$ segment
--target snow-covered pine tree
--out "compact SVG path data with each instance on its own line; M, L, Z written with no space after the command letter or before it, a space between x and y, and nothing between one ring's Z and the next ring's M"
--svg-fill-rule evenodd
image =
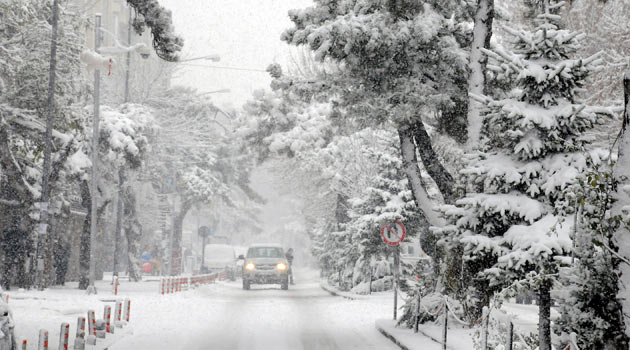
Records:
M630 124L630 70L624 77L624 97L625 105L621 131L618 137L618 158L614 170L614 180L617 187L612 195L615 200L611 209L611 215L617 226L614 231L613 236L614 243L619 249L619 254L624 260L620 265L618 271L621 273L619 287L618 296L622 303L623 307L623 315L626 326L625 333L630 338L630 240L628 236L630 233L630 132L628 128Z
M412 194L408 186L407 179L403 171L398 147L390 141L395 137L392 132L383 131L373 133L377 141L376 146L369 150L369 157L377 171L370 184L359 194L349 200L351 207L349 213L350 221L345 225L347 234L351 235L353 243L358 247L358 258L355 264L355 273L353 277L356 283L369 280L372 261L383 260L392 254L392 250L382 242L381 237L377 234L383 224L392 224L398 221L403 222L408 229L408 237L414 237L425 228L426 224L420 216L414 203Z
M358 119L364 126L381 125L387 121L393 121L399 130L407 158L405 166L417 204L425 214L433 219L433 205L421 183L415 155L417 150L427 171L435 181L447 203L453 199L452 186L452 176L446 171L434 150L426 128L422 121L423 115L435 111L436 115L462 118L465 113L447 113L452 109L461 107L460 100L466 93L465 81L467 65L467 55L464 48L468 45L469 26L465 23L469 17L468 1L418 1L402 0L385 2L374 0L367 1L347 0L336 1L316 0L314 6L298 11L291 11L289 15L295 26L283 32L282 40L294 45L307 45L314 53L317 60L329 59L344 66L343 72L346 76L339 94L338 104L350 112L345 117ZM445 124L453 125L458 124L455 120Z
M563 349L569 345L573 333L579 349L628 349L628 338L626 334L620 300L617 298L619 277L617 273L621 261L613 251L617 250L612 234L620 222L608 215L613 203L612 193L614 185L608 164L602 164L600 168L595 167L581 178L578 184L567 189L570 194L574 196L576 204L579 208L576 214L578 225L574 230L574 249L573 253L574 263L560 269L560 281L562 288L554 293L560 317L554 321L553 329L556 336L555 343L556 348Z
M171 11L161 6L157 0L127 0L127 3L136 11L136 18L134 19L133 26L137 34L142 34L145 26L149 28L153 37L152 43L158 57L166 61L173 62L179 59L179 53L183 46L183 39L175 34L171 16Z
M574 209L562 190L577 181L577 177L588 166L588 157L583 151L589 140L583 135L596 121L597 116L580 103L578 96L589 73L594 70L599 62L597 56L581 59L572 59L583 36L560 28L560 16L549 13L562 6L562 2L545 2L545 11L536 18L537 27L532 31L505 29L515 38L514 53L498 50L485 52L506 74L515 78L515 87L506 98L496 100L488 97L477 96L478 100L486 105L487 111L485 122L483 152L471 157L469 166L461 172L471 185L470 192L453 206L445 206L439 209L450 224L440 230L445 242L454 245L463 244L464 272L474 277L476 299L472 308L477 314L489 301L493 292L514 282L526 280L539 294L539 338L541 350L550 350L550 323L551 289L556 278L559 265L571 250L569 234L571 223L567 217Z

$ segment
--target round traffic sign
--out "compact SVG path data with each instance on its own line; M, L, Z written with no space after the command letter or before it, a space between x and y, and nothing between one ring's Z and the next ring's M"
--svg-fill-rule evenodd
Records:
M396 246L400 244L404 240L406 236L406 231L405 227L402 222L396 222L394 225L390 226L384 223L381 228L381 235L385 243L392 246Z

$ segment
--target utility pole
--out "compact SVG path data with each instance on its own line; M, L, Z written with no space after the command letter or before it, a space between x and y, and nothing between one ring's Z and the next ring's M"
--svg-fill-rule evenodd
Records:
M131 52L127 50L126 58L126 62L127 68L126 66L125 84L124 99L124 103L129 102L129 90L130 70L130 66ZM131 38L132 16L132 10L129 5L128 23L127 40L127 45L131 47Z
M51 166L52 138L55 78L56 64L57 35L58 21L58 0L54 0L52 11L52 24L51 45L50 62L49 81L47 101L47 112L44 155L42 177L42 189L40 205L40 222L37 239L36 248L36 286L39 290L43 290L44 286L43 271L44 273L44 259L43 254L48 228L49 187L49 178Z
M123 208L124 204L123 199L124 194L123 192L125 176L124 175L124 170L121 165L119 171L118 192L117 205L116 222L114 244L113 272L113 276L118 276L119 254L121 235L122 237L122 224ZM125 80L124 103L129 102L129 89L130 67L131 52L129 50L126 55L126 73ZM131 47L132 10L130 6L129 9L127 39L127 45Z
M100 70L95 67L94 76L94 114L92 140L92 168L90 189L91 195L91 216L90 239L90 252L89 275L89 281L88 294L96 294L97 292L95 285L95 252L98 209L98 188L97 184L98 174L97 176L98 166L99 124L100 102ZM95 15L95 52L98 53L100 45L100 38L101 14Z

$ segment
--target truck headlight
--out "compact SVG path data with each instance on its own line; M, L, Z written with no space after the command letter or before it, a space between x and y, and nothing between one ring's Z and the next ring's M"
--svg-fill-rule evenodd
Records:
M286 264L285 264L281 262L276 265L277 270L283 271L287 269L287 268Z
M245 267L247 271L248 270L251 271L255 269L255 264L250 262L251 263L247 263Z

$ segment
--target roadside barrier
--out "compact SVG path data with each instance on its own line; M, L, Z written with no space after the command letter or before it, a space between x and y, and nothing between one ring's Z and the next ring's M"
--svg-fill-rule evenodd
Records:
M62 323L61 326L59 343L58 350L68 350L69 334L69 329L70 327L68 323Z
M442 318L442 339L440 340L429 337L441 344L443 350L447 350L447 344L449 315L457 322L468 327L472 327L478 324L482 323L482 339L481 350L487 350L490 345L488 342L489 326L491 314L490 312L494 307L494 303L490 308L484 306L481 317L473 322L467 322L462 320L452 311L453 309L450 305L447 296L444 296L441 303L432 311L428 310L425 306L420 303L421 298L418 298L415 311L414 330L416 333L419 331L418 327L420 316L420 310L421 308L428 314L436 318ZM515 331L513 321L508 316L507 323L507 333L506 342L503 348L507 350L512 350L516 344L520 348L530 350L527 345L526 341L521 333ZM580 350L577 344L577 336L573 332L570 336L570 342L563 350Z
M39 339L38 350L48 350L48 331L44 330L40 330L39 333Z
M159 286L159 293L163 295L168 294L185 291L197 286L204 284L214 283L218 279L225 279L225 273L224 272L220 273L216 273L200 275L196 275L189 277L165 277L161 278Z
M87 310L87 318L81 315L77 319L77 324L76 333L72 350L85 350L87 345L96 345L96 349L100 349L98 347L97 338L106 338L107 333L114 334L114 328L122 328L129 322L130 316L130 299L126 298L124 301L120 300L116 300L115 311L113 316L114 324L112 324L112 308L109 304L104 306L104 318L101 320L96 320L94 310ZM70 324L65 322L61 324L60 330L58 350L70 350L69 346ZM40 329L37 350L49 350L49 334L48 330ZM21 350L28 350L28 345L27 340L23 339L21 343ZM86 320L87 322L88 333L86 335Z
M131 302L129 298L126 298L124 304L125 313L124 316L124 321L128 323L130 319L130 312L131 306L130 308Z
M118 295L118 288L120 284L119 281L118 276L114 276L113 279L113 291L114 295Z

